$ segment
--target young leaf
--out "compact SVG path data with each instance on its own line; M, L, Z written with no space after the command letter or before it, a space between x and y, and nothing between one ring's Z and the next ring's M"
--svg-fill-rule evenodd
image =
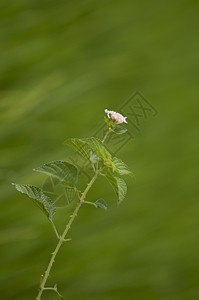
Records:
M94 164L101 160L101 159L96 152L92 149L91 148L90 156L90 160L92 164Z
M117 125L116 120L110 118L110 119L106 117L104 118L105 120L105 122L109 129L110 128L112 129Z
M121 125L116 125L113 130L114 133L119 134L123 134L127 132L127 129Z
M21 184L12 183L18 191L25 194L30 197L33 201L46 215L51 222L56 212L56 208L54 204L50 198L46 195L43 192L40 188L36 187L31 185Z
M112 186L118 197L118 204L120 204L125 197L125 196L127 192L127 186L125 182L122 178L115 176L110 172L107 172L105 175L107 179L110 183Z
M101 198L97 200L96 199L95 203L99 209L100 208L101 208L105 210L106 212L107 208L107 205L104 199Z
M112 125L111 120L105 117L104 118L105 122L109 129Z
M93 137L89 138L85 138L80 140L82 141L88 145L97 153L99 157L101 157L105 164L110 164L112 160L112 156L111 155L99 139Z
M91 162L92 164L96 163L98 159L97 155L89 145L85 143L82 139L74 138L72 138L65 141L64 144L69 146L76 150L78 152L85 158Z
M63 182L71 184L74 186L76 185L77 181L77 175L78 177L77 169L75 166L67 162L63 161L54 161L47 163L37 168L33 169L35 171L40 172L53 177Z
M116 157L114 157L113 160L112 168L113 170L114 171L121 175L127 175L134 176L132 172L131 172L126 164L121 160Z
M74 138L67 140L63 143L72 147L77 151L84 157L88 159L91 163L96 163L97 160L101 158L107 166L112 164L112 159L111 155L99 139L92 137L90 138L81 138L83 139Z

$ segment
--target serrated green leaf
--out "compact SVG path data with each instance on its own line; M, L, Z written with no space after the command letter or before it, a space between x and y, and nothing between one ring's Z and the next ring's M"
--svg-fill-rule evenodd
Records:
M72 184L74 186L76 185L77 181L78 174L77 169L75 166L67 162L63 161L54 161L47 163L39 167L34 169L34 171L40 172L53 177L59 180L68 184Z
M134 176L132 172L130 171L128 167L122 160L117 158L118 157L114 157L113 160L112 168L113 170L114 171L121 175L127 175Z
M119 134L123 134L127 132L127 129L121 125L116 125L114 129L113 130L114 133Z
M36 187L31 185L21 184L12 183L18 191L25 194L30 197L33 202L41 209L51 222L56 212L56 208L54 204L50 198L46 195L43 192L40 188Z
M97 162L98 158L97 153L93 151L93 149L81 139L76 138L72 138L65 141L64 144L69 146L76 150L78 152L85 158L93 164Z
M104 209L106 212L107 208L107 205L104 199L101 198L97 200L96 199L95 203L97 206L98 207Z
M95 151L91 149L90 156L90 160L92 164L95 164L96 163L101 159Z
M107 179L112 186L118 197L118 203L120 204L123 200L124 199L127 192L127 186L124 180L121 178L114 175L110 172L107 172L105 175Z
M80 140L82 141L88 145L97 153L99 157L101 157L105 164L110 164L112 160L112 156L111 155L101 141L102 140L100 140L96 138L93 137L89 138L85 138Z
M99 139L92 137L90 138L81 138L83 139L73 138L65 141L64 144L68 145L72 147L77 151L85 158L89 160L92 164L96 163L97 160L102 159L105 165L112 165L112 159L111 155Z

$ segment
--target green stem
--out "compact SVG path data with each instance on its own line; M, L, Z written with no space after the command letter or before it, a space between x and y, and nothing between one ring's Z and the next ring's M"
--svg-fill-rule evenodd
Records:
M51 223L52 227L53 228L56 235L59 240L60 238L60 237L58 233L55 225L53 221L49 222Z
M110 127L109 129L106 133L103 139L102 138L102 142L103 144L111 131L112 131Z
M75 218L76 217L81 206L84 202L84 200L89 190L95 181L99 173L97 171L94 176L91 180L87 186L85 190L82 194L73 213L70 217L68 224L67 224L63 233L60 237L56 247L53 253L47 268L43 277L42 278L38 294L36 298L36 300L41 300L41 298L42 294L45 289L45 285L50 273L52 267L56 257L58 253L60 248L65 241L65 238Z
M58 290L52 287L46 287L42 290L50 290L55 292L55 294L56 292L59 298L60 299L64 299L64 297L57 291Z
M84 201L83 203L95 206L97 209L97 205L93 202L88 201Z

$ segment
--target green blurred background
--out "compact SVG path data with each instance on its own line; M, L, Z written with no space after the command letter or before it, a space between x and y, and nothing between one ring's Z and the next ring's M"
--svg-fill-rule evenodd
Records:
M199 1L168 1L127 1L100 1L2 0L0 4L0 77L0 147L1 231L0 235L1 251L0 279L1 299L27 300L35 298L41 274L45 269L56 242L52 229L42 214L25 196L21 195L11 186L10 182L42 184L44 176L34 173L32 169L47 161L67 158L66 146L61 145L66 138L91 136L102 124L105 108L117 110L133 92L139 89L158 110L158 115L142 123L141 131L136 137L123 147L118 155L129 165L136 175L136 182L128 181L128 196L118 209L114 193L103 180L99 180L89 194L89 201L104 196L109 206L107 213L89 206L82 208L69 235L73 241L61 248L47 285L58 283L58 288L67 300L120 300L124 299L179 300L199 300L199 241L198 160L198 55L199 51L198 28ZM60 232L73 208L72 204L65 209L59 209L55 220ZM54 292L45 292L43 299L50 300L58 299Z

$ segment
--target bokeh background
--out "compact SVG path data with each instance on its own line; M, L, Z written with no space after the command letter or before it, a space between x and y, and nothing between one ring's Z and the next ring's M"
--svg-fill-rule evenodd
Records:
M0 280L1 300L26 300L35 298L41 274L45 269L56 242L52 229L43 215L30 200L16 191L9 182L28 183L41 186L45 176L33 173L32 169L49 160L67 159L67 152L63 142L66 138L91 136L102 124L105 108L117 110L131 94L139 89L158 111L158 116L143 120L140 132L122 148L118 154L136 174L136 181L128 180L128 196L118 209L114 193L103 180L99 180L88 196L91 201L103 196L108 204L108 212L96 209L91 206L82 208L68 236L73 240L62 248L56 260L48 284L58 283L58 288L67 300L120 300L124 299L179 300L199 300L199 242L198 159L198 60L199 47L198 32L199 1L171 1L139 0L107 1L25 0L2 0L0 4L0 88L0 149L1 231L0 236L1 250ZM67 208L59 208L55 220L60 232L73 208L72 202ZM57 299L57 295L52 292L45 292L43 299Z

